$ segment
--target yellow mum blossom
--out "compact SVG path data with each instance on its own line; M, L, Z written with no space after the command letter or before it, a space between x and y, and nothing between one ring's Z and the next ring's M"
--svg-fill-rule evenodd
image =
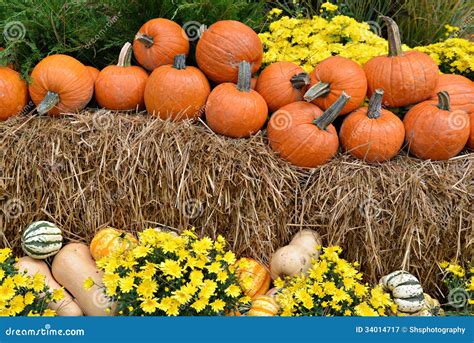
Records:
M45 285L45 276L41 274L37 273L36 273L33 278L33 282L32 287L34 291L39 292L43 290Z
M213 243L211 239L209 237L205 237L200 240L195 241L192 245L192 248L195 253L199 255L207 255L208 250L212 248L213 247Z
M241 294L241 290L238 286L234 285L230 285L229 287L225 289L225 294L231 297L237 298L235 297L237 297Z
M90 290L94 285L95 284L93 279L90 277L86 279L84 283L83 288L86 290Z
M230 265L231 265L235 264L236 260L235 254L231 251L228 251L224 254L223 259L224 261Z
M150 247L141 245L136 247L132 250L133 255L135 258L139 258L146 257L152 250Z
M43 313L42 315L46 317L50 316L53 317L51 316L56 316L56 311L50 309L46 309Z
M147 298L143 300L143 301L140 305L140 306L146 314L147 313L151 314L155 312L158 307L158 303L156 299L154 298Z
M200 312L208 305L208 301L209 300L200 298L201 299L196 300L191 306L193 308L199 313Z
M161 263L160 262L159 269L166 275L168 275L175 278L178 278L182 276L182 270L180 265L179 262L178 262L174 260L168 259Z
M28 285L29 279L25 274L19 273L13 276L13 282L16 286L17 287L25 287Z
M26 306L33 304L33 303L35 299L35 295L30 291L31 292L27 292L24 296L24 302Z
M225 306L225 302L223 300L219 299L216 300L210 304L211 307L213 311L217 313L223 311L223 310Z
M137 293L144 298L151 298L156 290L157 290L157 284L154 280L146 279L141 281L137 288Z
M122 278L119 280L119 286L121 291L125 293L129 293L133 288L134 286L135 278L131 276L127 276Z
M6 261L7 259L8 258L12 256L12 250L8 248L2 248L4 249L0 249L0 263L2 263Z
M57 289L53 290L52 295L52 300L56 302L62 300L64 297L64 289L62 288Z
M321 5L321 8L327 11L328 11L332 12L337 10L338 8L339 7L335 4L333 4L329 2L326 2Z
M365 302L362 302L362 303L356 306L355 307L355 314L359 316L378 316L378 312L376 311L372 308Z
M216 280L221 283L225 283L227 281L228 277L228 273L225 271L221 271L217 273L217 275Z

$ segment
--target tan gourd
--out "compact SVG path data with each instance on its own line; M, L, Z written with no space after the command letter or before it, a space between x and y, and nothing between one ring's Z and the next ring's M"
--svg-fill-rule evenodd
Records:
M62 288L53 277L47 264L41 260L37 260L26 256L19 259L16 263L20 271L25 272L29 275L32 276L38 273L44 275L46 284L48 285L51 291L52 291ZM64 290L64 298L57 302L50 302L48 306L50 309L55 310L58 316L82 316L83 314L81 309L68 292Z
M318 258L320 252L318 248L321 246L322 242L320 236L316 231L306 229L297 233L293 238L288 245L280 248L272 255L270 266L271 276L273 280L277 279L279 277L292 276L303 273L306 273L311 266L311 260L314 258Z
M79 243L70 243L62 248L55 257L52 266L52 273L57 282L67 289L76 299L76 301L83 311L85 315L92 316L103 316L112 315L113 311L107 311L107 308L111 308L113 304L103 293L103 289L102 278L103 272L98 270L87 245ZM96 283L91 290L84 290L84 281L90 277Z

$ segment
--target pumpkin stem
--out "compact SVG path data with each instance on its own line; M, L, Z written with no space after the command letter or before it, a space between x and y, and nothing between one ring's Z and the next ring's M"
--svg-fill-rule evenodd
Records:
M376 119L380 117L381 115L382 105L382 101L384 93L383 89L376 89L374 93L372 95L369 101L369 103L367 113L368 118L372 119Z
M45 114L54 108L60 101L60 99L58 94L54 92L48 91L47 93L41 102L37 107L37 111L40 115L44 115Z
M179 54L174 57L174 61L173 68L180 70L185 69L186 67L186 55L184 54Z
M325 95L329 93L330 91L330 85L331 84L320 81L319 82L312 86L304 95L304 100L308 102L310 102L317 98Z
M120 53L117 66L124 67L130 67L131 65L132 51L132 47L131 43L127 42L123 45L123 46Z
M300 89L309 84L310 84L310 79L309 74L304 72L304 73L295 74L295 75L291 77L290 81L292 84L293 88L298 89Z
M343 108L351 97L343 91L340 97L319 117L312 122L322 130L326 130L327 127L336 119Z
M154 45L154 41L153 37L139 32L135 35L135 40L137 40L145 45L146 48L150 48Z
M442 91L437 93L438 99L438 108L439 108L443 110L450 111L450 99L449 95L447 91Z
M389 55L390 57L403 56L402 44L401 41L400 34L398 26L395 21L391 18L386 16L379 16L386 24L388 29L388 39Z
M241 61L239 64L239 70L237 88L240 91L245 92L249 92L251 88L250 89L251 83L251 70L250 63L246 61Z

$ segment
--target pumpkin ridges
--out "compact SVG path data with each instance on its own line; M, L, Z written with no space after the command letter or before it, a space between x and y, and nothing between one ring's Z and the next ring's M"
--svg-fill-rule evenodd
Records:
M21 79L21 77L19 73L8 67L0 67L0 93L3 94L0 106L0 121L6 120L11 117L19 114L24 109L28 102L28 87L25 81Z

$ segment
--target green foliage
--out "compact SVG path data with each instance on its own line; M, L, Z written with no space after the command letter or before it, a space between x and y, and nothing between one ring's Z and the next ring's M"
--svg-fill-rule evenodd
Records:
M238 19L252 27L258 29L263 21L265 13L264 8L264 1L240 0L233 1L225 0L114 0L45 0L41 1L25 0L14 1L0 0L0 28L4 33L0 38L0 45L7 49L0 54L0 62L5 63L10 61L26 75L38 61L49 54L64 53L76 57L84 63L101 68L116 61L121 46L127 41L132 41L135 34L146 21L153 18L162 17L172 19L182 25L187 22L192 21L207 25L223 19ZM8 39L8 29L11 36L22 39Z

